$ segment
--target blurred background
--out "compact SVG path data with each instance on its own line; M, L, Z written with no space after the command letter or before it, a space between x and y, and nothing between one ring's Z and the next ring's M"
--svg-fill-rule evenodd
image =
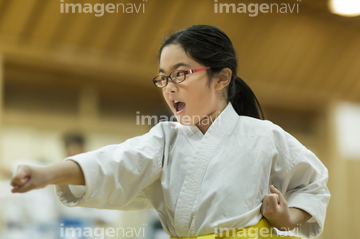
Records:
M52 187L25 195L11 195L9 180L18 163L46 164L60 161L73 152L68 150L68 138L74 139L75 150L87 151L109 144L120 143L127 139L147 132L151 126L137 124L138 116L163 114L167 110L160 91L152 84L152 79L158 72L157 54L162 39L171 33L194 24L210 24L218 27L228 34L238 52L239 64L238 74L248 83L258 97L267 118L280 126L300 140L303 144L316 153L329 170L330 177L328 185L332 195L328 209L325 230L320 238L355 238L359 235L360 195L359 187L360 175L360 17L355 13L360 1L342 0L331 4L329 0L291 0L271 1L281 6L288 5L287 13L258 13L257 17L246 13L219 12L220 3L236 4L265 3L269 1L240 0L171 0L111 0L85 1L91 4L115 4L122 3L125 7L118 12L100 14L80 12L66 12L66 3L86 3L78 0L0 0L0 177L2 181L0 190L0 238L12 239L17 238L66 238L58 236L62 228L68 225L92 225L134 227L146 230L146 236L126 235L118 238L164 238L153 212L126 212L82 210L76 211L64 209L56 200Z

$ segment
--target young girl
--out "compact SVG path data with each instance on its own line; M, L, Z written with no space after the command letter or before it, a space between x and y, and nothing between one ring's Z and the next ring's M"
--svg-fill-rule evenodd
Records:
M330 195L326 185L328 177L327 170L318 158L290 135L269 121L259 119L262 113L256 98L250 88L237 75L237 63L236 54L229 38L220 30L212 26L196 25L175 33L164 42L159 51L160 65L159 75L153 79L154 84L162 90L164 98L179 122L163 122L156 125L147 134L130 139L119 145L112 145L90 152L67 158L64 162L43 167L20 165L12 180L13 192L24 192L55 183L58 197L65 205L125 210L157 209L164 230L173 238L223 238L216 234L224 229L230 230L231 238L250 238L253 231L258 238L275 237L273 227L282 230L290 230L298 227L298 232L307 237L319 236L323 229L326 211ZM69 185L85 185L81 188Z

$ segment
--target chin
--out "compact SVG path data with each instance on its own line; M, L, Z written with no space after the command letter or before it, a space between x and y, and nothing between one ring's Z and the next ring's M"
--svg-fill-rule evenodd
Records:
M186 126L192 126L195 124L188 122L178 121L181 125Z
M183 125L186 126L192 126L196 124L195 119L192 117L188 115L183 115L185 116L178 116L176 117L178 122Z

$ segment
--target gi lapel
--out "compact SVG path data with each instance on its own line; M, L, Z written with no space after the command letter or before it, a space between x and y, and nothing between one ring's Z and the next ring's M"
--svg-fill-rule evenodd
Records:
M197 199L200 186L208 165L213 155L223 138L235 124L237 122L238 116L230 103L216 119L204 135L198 147L190 164L177 201L175 212L175 230L178 237L187 237L195 233L195 214L192 215L194 206Z

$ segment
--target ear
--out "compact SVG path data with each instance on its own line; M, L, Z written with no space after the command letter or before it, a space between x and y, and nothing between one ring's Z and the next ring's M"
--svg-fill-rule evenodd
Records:
M221 71L215 79L215 90L221 90L227 86L230 82L232 74L232 72L229 68L225 68L221 70Z

